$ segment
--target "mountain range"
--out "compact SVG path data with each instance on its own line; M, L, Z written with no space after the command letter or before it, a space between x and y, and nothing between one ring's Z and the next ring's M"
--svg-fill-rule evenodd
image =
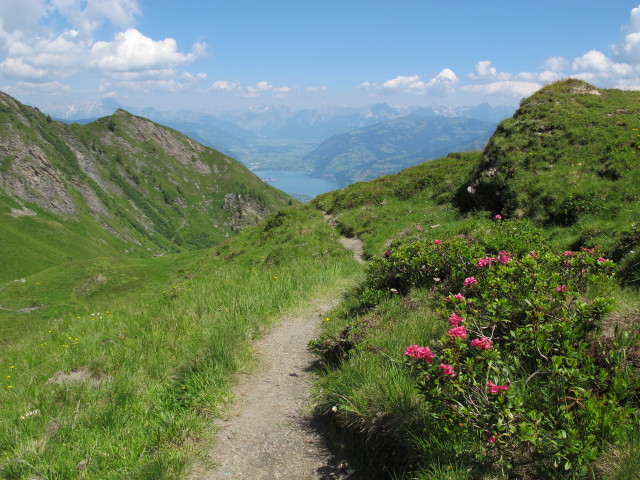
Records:
M178 132L122 110L86 125L69 125L53 120L36 109L23 105L4 93L0 93L0 213L3 227L0 233L3 263L3 277L29 273L29 267L24 270L24 258L30 258L29 264L42 266L60 262L61 251L67 260L101 252L106 255L124 251L144 256L201 248L218 243L245 226L252 224L291 201L290 197L266 184L236 160L202 145Z
M110 98L106 98L100 102L68 105L52 105L45 111L55 118L68 122L88 123L102 116L109 115L120 108L173 128L208 146L225 153L254 168L270 169L309 170L311 166L303 158L330 137L373 125L412 115L441 119L457 117L495 123L511 115L516 107L504 106L492 106L486 103L475 106L448 107L437 105L429 107L397 107L382 103L360 107L326 107L296 110L278 107L258 106L243 112L228 112L215 115L184 110L175 112L159 111L152 107L140 108L127 107Z
M380 176L396 172L410 166L443 156L452 151L481 150L495 128L496 124L468 118L436 116L425 117L415 114L369 126L329 138L302 159L304 163L313 166L315 174L329 177L343 185L359 181L371 180Z

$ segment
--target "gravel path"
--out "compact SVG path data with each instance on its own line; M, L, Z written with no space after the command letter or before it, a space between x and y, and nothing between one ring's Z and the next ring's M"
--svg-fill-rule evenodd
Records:
M320 324L327 314L339 302L339 295L324 295L311 301L299 310L284 318L254 346L259 358L255 372L241 377L234 391L236 403L227 418L219 422L215 448L209 452L209 459L214 468L208 471L202 467L188 476L189 480L213 480L234 479L253 480L270 479L305 480L358 480L347 465L332 455L320 434L311 424L311 419L305 409L309 400L312 383L310 370L316 357L307 349L308 341L320 335ZM360 247L351 238L349 243Z

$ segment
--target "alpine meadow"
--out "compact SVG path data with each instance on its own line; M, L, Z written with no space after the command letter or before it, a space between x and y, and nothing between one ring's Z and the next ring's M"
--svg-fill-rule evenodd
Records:
M223 459L211 455L230 411L241 402L233 386L262 367L256 343L294 311L303 311L316 298L336 306L322 315L319 335L306 340L316 359L309 368L314 382L301 415L321 433L323 445L346 465L340 477L321 469L302 478L278 471L272 478L439 480L558 479L638 479L640 460L640 92L598 88L577 78L552 82L523 100L512 117L502 120L488 138L486 121L458 120L447 122L449 141L465 150L446 154L440 144L418 145L410 152L375 144L376 128L368 126L331 140L308 157L348 181L384 173L390 163L413 167L317 196L306 205L265 183L241 163L170 128L123 110L85 124L65 124L0 92L0 479L231 479L211 473ZM385 134L399 137L403 128L427 128L431 121L410 116L384 124ZM343 148L353 148L368 164L338 163ZM363 263L346 245L361 240ZM369 138L370 152L352 140Z

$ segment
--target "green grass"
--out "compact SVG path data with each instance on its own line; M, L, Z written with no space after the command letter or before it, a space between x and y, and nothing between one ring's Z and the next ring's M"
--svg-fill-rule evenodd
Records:
M87 291L95 308L103 301L98 310L42 318L5 345L1 368L0 398L2 425L0 436L1 478L30 478L35 475L50 479L103 478L178 478L194 456L205 448L211 435L211 420L229 399L229 389L232 373L250 368L254 360L250 345L260 332L288 310L319 294L337 295L344 284L358 277L360 269L350 253L337 242L338 234L324 223L320 214L307 208L287 210L259 227L252 228L222 246L190 258L191 264L173 277L171 284L154 281L142 285L147 298L123 297L117 291L134 287L114 282L112 298L106 282L102 293ZM59 371L70 372L86 366L94 380L47 385L47 380ZM143 282L169 265L170 258L155 260L168 263L163 266L138 265ZM84 279L91 277L98 263L88 262ZM79 462L86 462L86 470L78 469ZM78 291L67 286L60 292Z

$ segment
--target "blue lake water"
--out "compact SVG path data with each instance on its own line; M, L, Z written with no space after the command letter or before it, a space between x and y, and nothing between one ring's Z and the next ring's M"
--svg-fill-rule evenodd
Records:
M305 198L309 199L323 193L341 188L339 184L327 179L316 178L309 176L309 172L300 171L278 170L257 170L252 171L262 180L292 196L301 199Z

